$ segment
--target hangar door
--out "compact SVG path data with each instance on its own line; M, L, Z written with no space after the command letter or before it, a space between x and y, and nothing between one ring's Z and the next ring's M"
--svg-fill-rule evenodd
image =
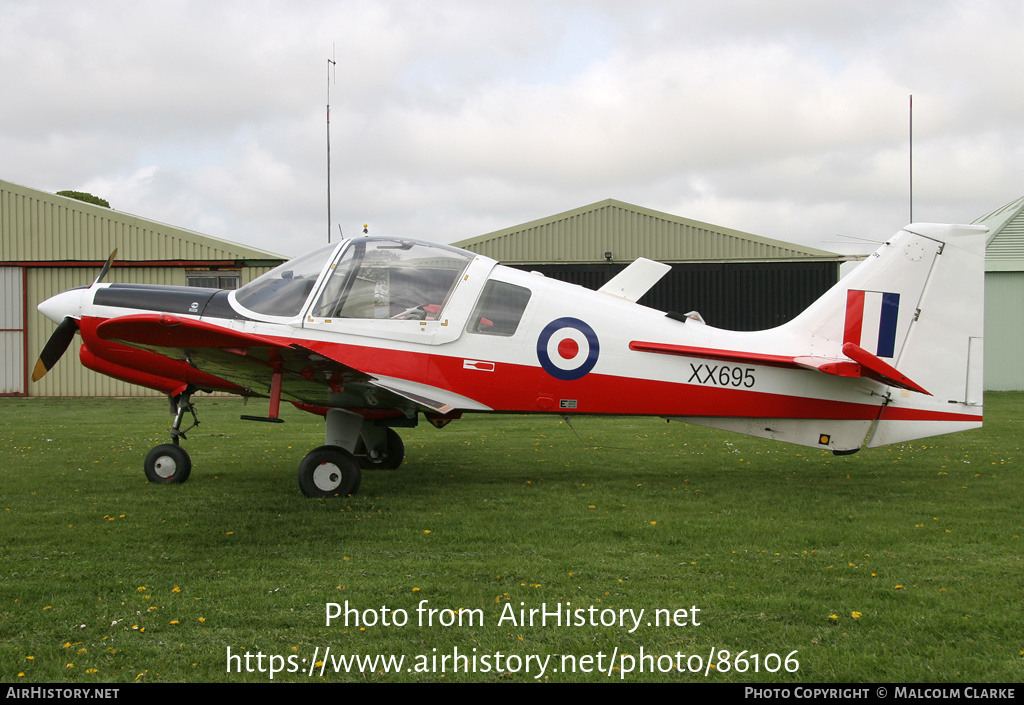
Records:
M0 395L25 395L25 338L23 289L23 269L19 267L0 267L0 351L2 351L2 366L0 366Z

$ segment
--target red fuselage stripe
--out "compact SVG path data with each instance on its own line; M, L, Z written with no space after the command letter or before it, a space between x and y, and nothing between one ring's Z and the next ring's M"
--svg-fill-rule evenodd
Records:
M882 418L893 420L981 421L981 416L899 408L884 408L876 404L819 399L713 385L662 381L592 373L571 382L554 378L538 366L499 362L466 366L462 357L266 335L259 338L285 346L298 345L368 374L398 378L462 394L500 412L538 412L708 417L873 420L883 411ZM179 380L183 370L192 375L203 374L181 363L103 340L94 352L105 357L112 354L118 364L137 366L140 370ZM82 319L82 334L91 347L98 319Z

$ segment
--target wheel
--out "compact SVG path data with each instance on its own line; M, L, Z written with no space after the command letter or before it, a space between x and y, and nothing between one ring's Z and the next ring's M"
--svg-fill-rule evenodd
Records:
M179 446L171 444L163 444L152 449L145 459L144 468L147 479L152 483L163 484L173 483L178 484L183 483L188 479L191 469L191 460L187 452Z
M404 460L404 443L398 433L389 427L386 431L385 451L375 458L365 451L365 445L361 438L356 447L366 454L359 457L360 466L364 469L383 469L387 470L396 469L401 466Z
M358 461L352 454L337 446L323 446L315 449L306 455L300 464L298 472L298 482L301 490L307 497L324 497L352 495L358 491L361 480L361 472Z

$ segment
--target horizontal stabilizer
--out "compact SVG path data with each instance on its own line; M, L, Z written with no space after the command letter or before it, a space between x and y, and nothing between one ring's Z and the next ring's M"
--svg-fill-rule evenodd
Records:
M630 343L630 350L717 360L727 362L751 364L765 366L812 370L836 376L853 378L866 377L890 386L917 392L931 396L929 392L875 355L852 343L846 343L843 347L843 352L849 359L808 356L789 356L649 342L634 341Z
M795 357L757 353L726 350L693 346L637 341L632 341L629 346L630 350L638 351L724 361L731 362L738 362L768 366L796 368L807 366L798 364Z
M929 392L914 382L877 356L870 353L854 343L845 343L842 349L844 354L862 366L861 376L871 378L890 386L913 391L932 396Z

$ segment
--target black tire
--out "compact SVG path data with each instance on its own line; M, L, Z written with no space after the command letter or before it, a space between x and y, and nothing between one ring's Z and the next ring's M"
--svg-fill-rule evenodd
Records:
M191 470L191 459L187 452L179 446L171 444L163 444L152 449L147 456L144 463L144 471L149 482L159 484L177 484L184 483L189 477Z
M308 497L325 497L353 495L358 491L361 481L361 472L358 461L352 454L337 446L321 446L308 453L300 464L298 472L298 481L301 491Z
M359 457L360 466L364 469L377 469L390 470L399 468L404 461L404 443L398 433L393 428L386 428L386 449L383 455L375 459L366 454L365 446L360 438L357 448L361 448L364 454Z

